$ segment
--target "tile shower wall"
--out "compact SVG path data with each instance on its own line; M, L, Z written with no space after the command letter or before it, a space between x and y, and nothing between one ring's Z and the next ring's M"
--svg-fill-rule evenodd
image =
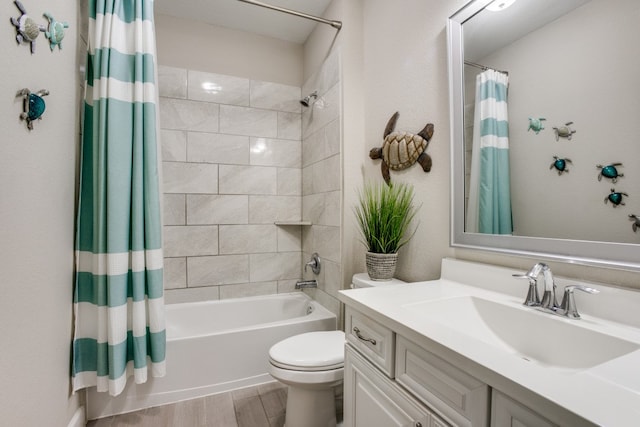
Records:
M167 302L175 302L237 297L293 291L296 280L301 277L301 247L302 235L300 226L275 226L276 221L301 221L302 198L301 91L298 87L171 67L159 66L160 97L160 117L163 161L165 280Z
M341 103L339 50L335 49L326 59L317 73L311 76L303 86L303 97L317 90L320 96L317 102L311 107L303 109L302 122L302 219L311 222L312 226L303 228L303 260L309 260L313 252L318 252L322 260L322 269L318 278L318 290L308 290L314 299L340 316L340 304L337 298L337 291L342 288L341 259L342 178L341 161ZM311 271L304 273L304 278L313 278Z

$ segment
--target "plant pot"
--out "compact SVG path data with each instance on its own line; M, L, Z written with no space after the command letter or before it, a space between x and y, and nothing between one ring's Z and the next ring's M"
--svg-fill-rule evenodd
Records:
M398 255L397 253L387 254L367 252L365 257L367 270L370 278L377 281L387 281L392 279L396 269Z

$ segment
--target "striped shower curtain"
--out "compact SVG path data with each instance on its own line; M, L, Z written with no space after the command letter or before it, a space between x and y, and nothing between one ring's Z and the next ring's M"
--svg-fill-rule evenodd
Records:
M508 74L489 69L479 74L476 79L476 91L470 184L466 223L466 232L497 234L513 234L510 189L509 148L509 137L507 103Z
M89 28L81 164L75 256L76 270L74 299L75 327L73 345L72 378L74 391L91 386L115 396L122 391L129 376L133 375L136 383L146 382L148 370L152 376L163 376L165 372L165 334L163 288L163 264L160 207L155 43L152 0L89 0Z

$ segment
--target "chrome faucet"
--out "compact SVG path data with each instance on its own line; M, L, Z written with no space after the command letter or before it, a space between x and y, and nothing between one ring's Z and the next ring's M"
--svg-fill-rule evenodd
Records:
M579 319L580 315L577 310L574 297L574 290L579 290L588 293L592 294L596 294L600 292L599 290L586 286L580 285L571 285L564 288L564 294L563 299L561 305L557 311L557 314L567 317L575 319Z
M536 263L526 274L514 274L513 276L517 278L528 279L530 285L528 294L526 299L524 305L533 307L540 306L544 308L553 310L558 307L555 291L556 287L550 267L543 263ZM537 285L537 280L541 272L543 274L545 285L542 300L539 299Z
M539 266L538 276L540 271L542 272L544 279L545 285L541 303L542 308L554 310L558 307L558 304L555 291L556 291L556 287L552 273L551 268L547 265L543 263L539 263L533 267Z
M521 279L527 279L529 282L529 287L527 295L523 305L531 307L536 307L540 306L540 300L538 291L537 286L537 278L532 276L528 274L513 274L513 277Z
M295 289L310 288L317 288L317 283L316 279L311 279L313 280L304 280L296 282L295 287Z
M536 263L526 274L512 274L516 278L527 279L529 282L529 288L527 296L523 304L526 306L537 308L543 311L554 314L579 320L580 316L576 307L573 291L576 289L593 294L600 292L596 289L581 285L573 285L565 287L562 303L558 305L555 292L556 287L552 272L550 267L543 263ZM545 285L542 299L540 300L537 287L537 280L541 272L543 274Z

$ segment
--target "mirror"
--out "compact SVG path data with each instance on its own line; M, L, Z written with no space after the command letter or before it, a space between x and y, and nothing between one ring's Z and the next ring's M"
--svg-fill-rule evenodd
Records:
M492 0L474 0L449 19L448 25L452 152L452 215L451 246L469 247L521 255L634 270L640 270L640 229L634 233L635 219L629 215L640 215L640 143L636 141L640 132L637 70L640 65L640 49L628 41L639 39L640 30L636 22L640 7L635 0L518 0L507 8L496 12L484 9ZM508 166L507 181L510 185L512 234L489 234L466 226L473 211L468 205L473 146L475 103L476 75L484 71L477 65L508 72ZM619 177L615 181L604 174L602 167L617 163ZM529 118L544 118L541 129L530 128ZM564 172L556 169L554 156L566 160ZM495 4L506 4L510 1L500 0Z

